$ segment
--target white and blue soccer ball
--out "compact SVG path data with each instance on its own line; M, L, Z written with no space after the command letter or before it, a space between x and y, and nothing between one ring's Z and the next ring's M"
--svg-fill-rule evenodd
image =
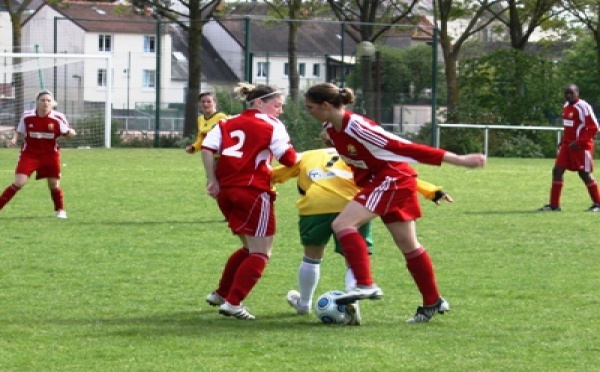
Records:
M346 316L345 305L339 305L335 303L336 298L345 293L339 290L331 290L319 296L315 304L315 312L318 318L325 324L345 324Z

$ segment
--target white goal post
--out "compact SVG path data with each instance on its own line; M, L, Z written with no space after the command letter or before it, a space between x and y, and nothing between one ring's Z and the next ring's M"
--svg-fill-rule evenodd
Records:
M71 125L79 134L71 140L61 142L62 147L111 147L112 96L113 76L112 58L110 54L85 55L81 54L41 53L0 53L0 133L14 130L23 110L35 108L35 98L38 92L45 89L51 91L57 103L56 110L65 114Z
M475 124L437 124L436 127L435 147L439 148L440 144L441 128L452 128L475 129L484 129L484 154L488 156L489 138L489 132L491 129L504 130L532 130L553 131L557 131L557 143L560 143L563 131L563 127L528 126L497 125Z

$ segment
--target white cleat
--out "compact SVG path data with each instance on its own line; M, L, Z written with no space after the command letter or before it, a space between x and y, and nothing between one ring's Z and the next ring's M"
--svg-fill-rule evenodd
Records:
M67 212L64 210L59 210L57 211L56 212L56 217L60 219L67 219Z
M219 306L219 314L230 317L234 317L241 320L251 320L255 319L255 316L249 313L245 307L241 304L237 306L232 305L226 302Z
M361 318L360 311L359 302L355 302L357 303L353 303L345 305L345 309L346 317L344 325L357 326L361 325Z
M209 305L214 306L219 306L225 303L226 302L225 299L215 292L212 292L207 296L206 301Z
M301 306L299 302L300 302L300 293L296 290L291 290L286 294L286 299L289 305L295 309L296 309L298 315L306 315L310 313L310 306Z
M368 286L358 286L350 290L344 294L336 298L336 304L343 305L350 304L363 299L378 300L383 296L383 291L375 284Z

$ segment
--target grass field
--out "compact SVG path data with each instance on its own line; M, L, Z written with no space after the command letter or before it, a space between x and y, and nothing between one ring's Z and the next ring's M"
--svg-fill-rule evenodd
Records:
M261 281L245 302L257 321L243 321L222 317L203 300L215 287L227 256L240 244L229 232L213 200L204 194L204 179L199 156L190 156L182 150L151 149L107 150L63 150L63 186L69 219L55 219L45 181L31 181L0 213L0 371L226 371L312 371L359 370L382 371L596 371L600 358L599 323L600 251L597 238L600 215L583 212L591 204L584 187L575 174L567 174L562 213L536 213L532 211L546 203L553 160L491 159L484 170L467 170L446 165L439 167L417 166L422 179L441 185L455 198L455 203L438 206L423 200L424 218L418 222L419 237L435 262L440 289L453 310L427 324L409 325L403 322L413 314L421 299L395 247L379 221L375 223L376 252L373 258L374 277L386 294L382 301L362 301L363 327L324 326L314 316L298 317L283 299L288 290L296 287L296 273L302 256L296 232L295 184L280 186L277 207L278 229L273 256ZM344 263L340 257L329 254L324 261L318 293L343 288ZM18 150L0 149L0 190L11 184Z

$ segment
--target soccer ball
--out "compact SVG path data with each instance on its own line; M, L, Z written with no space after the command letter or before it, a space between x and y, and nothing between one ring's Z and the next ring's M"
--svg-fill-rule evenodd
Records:
M336 304L335 301L337 297L344 294L344 292L337 290L331 290L319 296L315 304L315 312L318 318L325 324L344 324L346 319L345 306Z

